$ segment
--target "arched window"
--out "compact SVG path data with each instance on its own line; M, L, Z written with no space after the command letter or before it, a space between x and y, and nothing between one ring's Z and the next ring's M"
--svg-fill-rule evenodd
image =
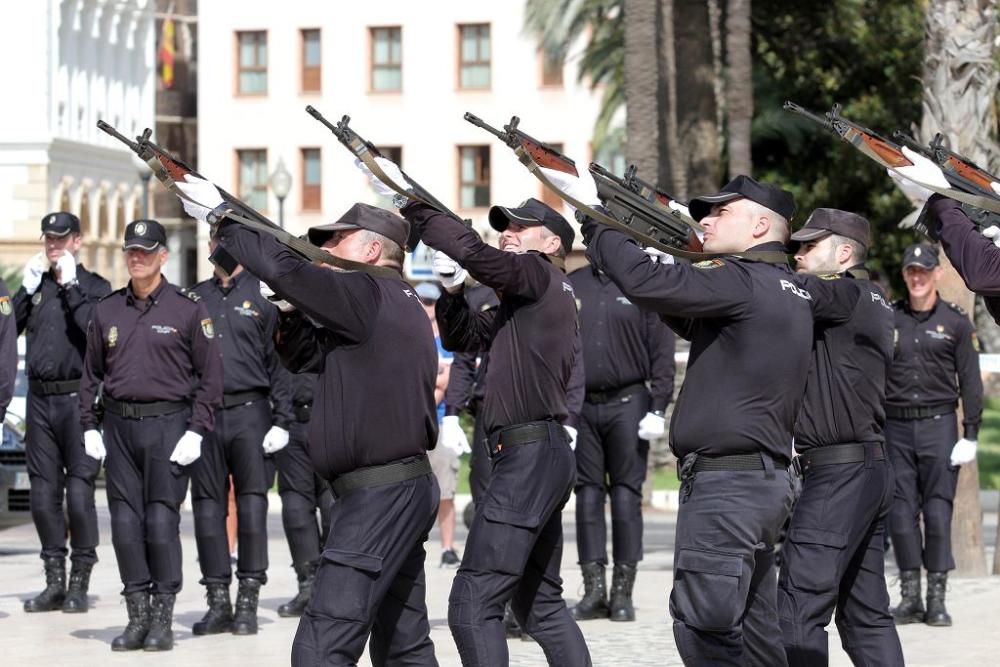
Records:
M79 215L81 231L82 236L85 241L89 239L91 235L89 192L85 189L83 189L80 201L80 210Z
M97 213L97 223L96 238L101 239L107 238L110 234L109 217L108 204L106 192L102 190L99 195Z

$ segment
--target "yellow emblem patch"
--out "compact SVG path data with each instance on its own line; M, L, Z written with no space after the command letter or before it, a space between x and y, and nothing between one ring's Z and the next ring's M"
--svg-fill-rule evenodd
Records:
M977 336L976 332L972 332L971 339L973 347L976 352L980 352L980 343Z
M838 280L841 278L840 274L834 273L830 273L826 274L821 274L817 276L819 279L828 281L833 280Z
M208 318L201 320L201 327L204 334L206 338L214 338L214 328L212 320Z
M4 316L9 316L12 312L12 308L9 296L2 296L0 299L0 313Z
M719 259L709 259L692 264L695 268L704 269L712 269L724 266L725 263Z
M242 305L243 309L250 309L252 305L251 301L247 300L245 300Z
M31 300L32 304L37 306L42 300L42 293L39 291L34 294Z
M109 348L115 347L118 339L118 330L117 326L112 325L108 332L107 342Z

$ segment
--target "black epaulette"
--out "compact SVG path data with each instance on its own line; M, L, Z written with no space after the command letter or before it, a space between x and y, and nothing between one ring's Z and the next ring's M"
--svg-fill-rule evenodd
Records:
M902 299L899 299L891 303L894 309L904 309L906 306L906 300Z
M946 305L964 317L968 318L968 312L966 311L960 306L954 303L945 301Z
M110 292L110 293L100 298L98 302L103 301L117 295L125 296L127 291L127 286Z
M181 295L186 297L192 301L196 303L201 300L201 296L193 291L183 287L177 287L177 292Z

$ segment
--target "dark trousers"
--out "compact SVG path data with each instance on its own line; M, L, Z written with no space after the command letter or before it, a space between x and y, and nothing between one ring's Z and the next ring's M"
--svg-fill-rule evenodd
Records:
M669 604L676 644L684 664L690 666L749 665L773 667L786 664L776 606L776 570L774 560L774 545L792 502L791 475L783 467L775 469L773 461L765 456L766 471L699 472L682 486L675 538L674 581Z
M139 419L128 419L109 413L104 417L104 439L107 452L106 463L107 492L111 518L112 540L125 594L151 589L153 593L178 593L182 585L182 558L179 534L179 507L185 498L188 481L188 469L168 460L176 445L187 429L190 410L184 409L173 414Z
M328 485L314 471L308 452L306 433L307 423L295 422L289 427L290 439L288 445L274 454L273 459L278 471L278 486L282 504L282 522L294 567L318 561L320 554L320 546L329 531L333 498ZM320 522L317 524L316 509L320 511Z
M369 652L373 666L436 666L425 600L424 545L435 520L439 501L439 489L432 473L408 481L350 491L337 499L333 506L331 525L308 607L298 626L292 649L291 661L294 667L340 666L357 665L370 634Z
M575 454L577 463L576 506L577 546L579 563L598 561L607 565L605 510L605 499L610 493L612 526L613 556L615 563L636 563L642 559L642 486L645 479L649 446L647 441L637 438L638 424L649 408L649 392L642 388L635 394L600 405L584 401Z
M891 507L894 488L892 468L887 460L815 466L806 473L782 551L783 559L778 586L778 609L789 666L822 667L829 663L827 634L825 630L836 608L836 621L843 647L855 665L875 667L904 664L900 643L889 608L889 597L884 576L884 519Z
M262 399L251 403L220 410L215 413L215 429L204 438L201 457L192 464L192 497L196 542L203 584L230 584L232 573L226 525L228 506L229 480L231 474L236 496L238 535L237 578L249 577L265 581L268 563L266 522L268 502L267 493L274 475L273 466L266 464L262 444L265 435L272 425L269 401Z
M489 667L508 664L508 653L503 625L504 607L508 600L521 627L540 644L550 665L582 667L592 664L586 644L562 597L560 570L563 543L561 511L568 499L575 477L575 462L563 428L552 421L545 439L506 447L493 458L488 487L479 506L469 533L461 565L454 579L449 600L448 622L465 667Z
M95 504L95 480L100 468L100 462L87 456L84 449L79 409L79 395L75 393L44 396L29 390L27 401L26 460L31 486L30 500L32 517L40 540L42 558L66 558L67 518L73 562L92 564L97 562L96 547L100 543Z
M951 546L951 522L959 469L950 465L950 453L958 438L956 416L949 414L922 419L910 420L886 419L885 434L895 478L895 496L891 512L890 526L894 554L899 570L917 570L923 565L928 571L941 572L952 570L955 566ZM920 515L923 519L923 536L920 530Z
M475 418L473 429L473 440L470 444L471 451L470 458L470 470L469 474L470 488L473 504L477 505L485 495L491 472L492 464L489 457L485 430L481 419Z

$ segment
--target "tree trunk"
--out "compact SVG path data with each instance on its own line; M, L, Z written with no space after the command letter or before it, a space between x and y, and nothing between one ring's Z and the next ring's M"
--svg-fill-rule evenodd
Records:
M659 0L659 33L658 37L659 71L659 92L660 108L659 165L656 182L674 196L680 198L680 193L686 191L686 178L683 155L678 136L677 116L678 102L677 90L673 0Z
M751 48L751 0L728 0L726 23L726 100L728 152L728 175L730 179L739 174L752 175L751 144L751 130L753 111L752 57Z
M626 162L636 165L639 175L651 180L656 180L659 165L660 85L658 59L659 0L624 0L625 35L624 80L626 111Z
M998 82L994 44L997 0L930 0L925 19L925 58L923 76L924 87L921 138L927 142L937 133L943 134L952 149L981 164L995 165L999 155L994 142L997 118L993 102ZM962 466L955 500L952 527L952 544L956 565L955 575L963 576L983 576L987 573L982 535L982 512L979 500L979 478L977 464L973 463ZM973 297L949 263L944 261L945 275L940 284L941 297L959 304L972 314L974 306Z

